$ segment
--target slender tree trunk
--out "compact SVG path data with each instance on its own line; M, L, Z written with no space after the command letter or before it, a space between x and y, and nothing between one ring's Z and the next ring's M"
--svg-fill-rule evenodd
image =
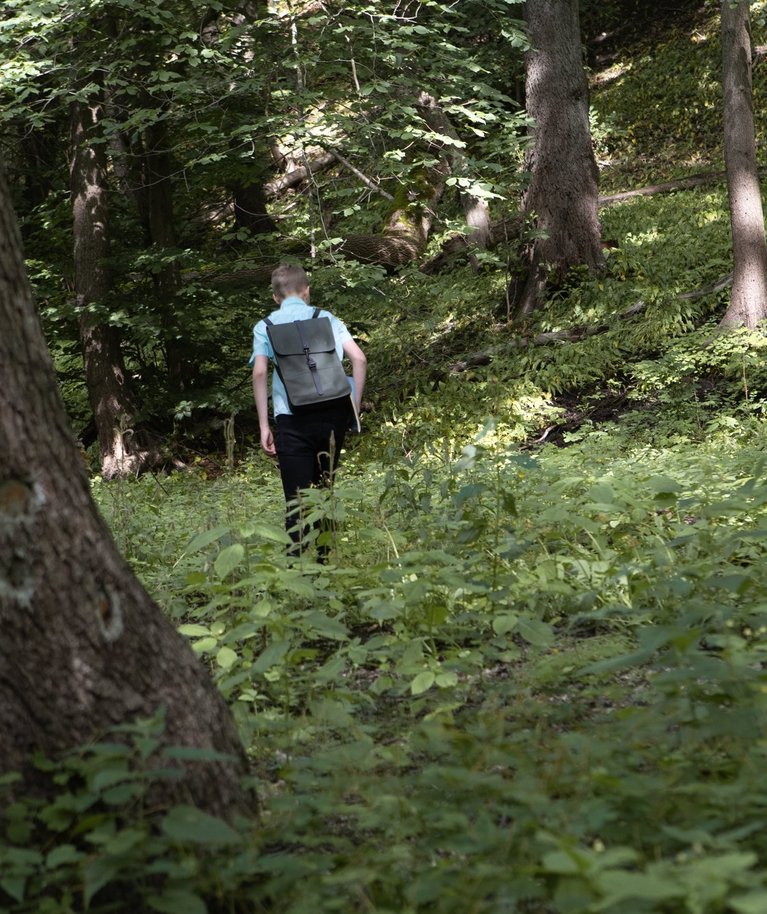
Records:
M421 92L418 99L418 108L427 124L433 132L444 135L455 141L454 145L446 146L445 153L450 164L452 174L457 177L467 177L467 169L466 158L461 148L458 135L451 121L435 97L426 92ZM471 231L469 238L470 244L478 248L486 248L492 241L489 207L486 200L461 188L460 198L467 225Z
M210 748L231 754L231 762L191 763L180 782L167 781L157 799L186 799L213 812L227 814L248 806L239 781L246 765L229 711L193 652L148 596L118 552L90 497L88 481L65 415L24 272L19 237L4 176L0 175L0 390L0 625L3 633L0 648L0 771L22 770L33 788L36 773L28 758L37 750L51 756L106 734L110 727L166 709L166 744Z
M724 109L724 147L729 197L734 267L731 302L720 324L724 327L744 326L753 327L767 316L767 247L760 187L756 159L752 90L752 64L749 4L746 0L733 7L730 0L722 0L721 25Z
M131 402L122 355L119 330L102 321L89 308L104 301L111 287L107 266L108 231L106 153L96 134L102 112L101 98L95 93L88 101L79 100L72 103L70 180L73 214L75 295L80 317L80 337L85 369L87 388L98 436L102 473L107 478L134 473L141 464L141 457L126 448L124 432L131 419Z
M51 151L60 147L56 127L52 125L37 127L24 124L21 129L20 148L24 170L23 195L27 210L31 210L45 201L53 186L52 177L56 168L53 163L57 157Z
M166 121L160 120L158 111L158 119L144 130L145 154L145 180L144 187L148 210L150 236L159 253L170 253L177 247L177 238L174 220L174 207L172 183L172 162ZM188 387L195 373L195 364L188 347L182 338L182 333L177 317L174 299L181 285L180 269L175 262L163 266L156 275L157 288L161 311L168 378L173 389L179 393Z
M604 266L598 215L598 172L591 142L587 82L583 66L577 0L526 0L525 12L532 48L525 56L527 113L534 119L533 140L527 164L531 177L523 202L524 211L534 217L536 229L545 235L533 242L530 260L530 280L522 310L529 311L535 306L546 266L553 267L556 275L562 277L572 266L585 265L596 273Z

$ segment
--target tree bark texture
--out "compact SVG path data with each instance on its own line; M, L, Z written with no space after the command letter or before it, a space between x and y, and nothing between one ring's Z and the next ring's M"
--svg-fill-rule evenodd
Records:
M35 771L27 759L36 749L50 756L105 735L113 726L166 709L166 744L210 748L231 754L232 762L189 763L180 782L166 781L156 799L190 801L214 813L227 814L246 805L240 782L246 763L228 708L186 642L160 612L120 556L90 496L88 478L66 418L25 275L18 232L4 175L0 175L0 390L0 623L3 633L0 648L0 771L22 770L31 789L35 786Z
M526 0L525 14L532 46L525 58L527 111L534 121L531 146L527 161L530 183L523 199L523 211L535 215L535 228L546 235L534 241L531 257L532 273L536 282L544 265L553 266L557 275L562 277L572 266L585 265L595 273L604 266L598 215L598 171L592 146L589 123L588 87L583 66L577 0Z
M237 227L246 229L255 234L269 234L277 231L276 225L267 211L266 195L262 183L258 182L250 184L238 183L233 188L233 197L235 220Z
M466 158L459 143L459 137L451 121L438 101L434 96L424 91L420 93L417 104L418 109L427 125L434 133L443 135L454 141L454 145L445 144L443 151L450 164L452 175L458 177L468 177ZM483 250L491 243L490 215L487 200L461 189L460 199L469 231L469 243Z
M752 328L767 315L767 247L756 155L752 92L752 64L749 3L744 0L733 8L729 0L722 0L721 24L724 112L724 146L732 236L734 269L731 302L721 322L722 327L747 326Z
M167 254L177 247L172 180L172 160L170 152L167 124L162 118L162 111L158 109L156 120L144 130L144 190L147 202L150 237L159 254ZM181 286L181 277L178 265L174 261L163 265L155 276L163 334L168 378L172 388L177 392L182 392L190 385L196 372L196 365L185 342L177 319L175 297Z
M107 265L108 246L107 176L105 147L95 137L102 111L101 98L94 96L87 101L79 100L72 102L71 119L70 183L73 219L74 251L74 282L87 389L97 431L102 472L105 478L131 474L140 467L141 457L126 446L124 432L131 419L131 399L122 354L119 330L100 320L89 308L104 301L111 288Z

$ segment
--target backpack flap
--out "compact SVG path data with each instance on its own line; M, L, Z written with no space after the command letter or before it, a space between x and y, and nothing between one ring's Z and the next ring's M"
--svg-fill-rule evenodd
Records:
M350 386L337 353L330 319L322 317L280 324L267 324L267 331L274 351L276 366L285 387L292 407L322 404L350 395Z

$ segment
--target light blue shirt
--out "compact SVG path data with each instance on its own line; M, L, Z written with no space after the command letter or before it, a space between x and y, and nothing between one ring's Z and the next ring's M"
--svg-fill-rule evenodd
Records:
M285 323L312 318L315 309L297 296L288 296L282 303L280 307L269 315L270 320L275 324ZM253 328L253 352L248 364L253 364L257 355L267 356L274 364L274 352L268 337L266 322L262 319ZM272 371L272 399L274 416L292 414L284 386L277 372ZM328 311L320 310L317 317L328 317L333 331L338 357L343 360L343 343L352 337L345 324ZM350 390L353 394L354 385L350 377Z

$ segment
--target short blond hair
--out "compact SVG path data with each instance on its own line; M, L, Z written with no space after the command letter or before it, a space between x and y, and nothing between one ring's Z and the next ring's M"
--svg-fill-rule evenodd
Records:
M271 281L273 294L281 300L292 294L302 293L310 284L306 272L301 266L290 264L281 264L272 272Z

